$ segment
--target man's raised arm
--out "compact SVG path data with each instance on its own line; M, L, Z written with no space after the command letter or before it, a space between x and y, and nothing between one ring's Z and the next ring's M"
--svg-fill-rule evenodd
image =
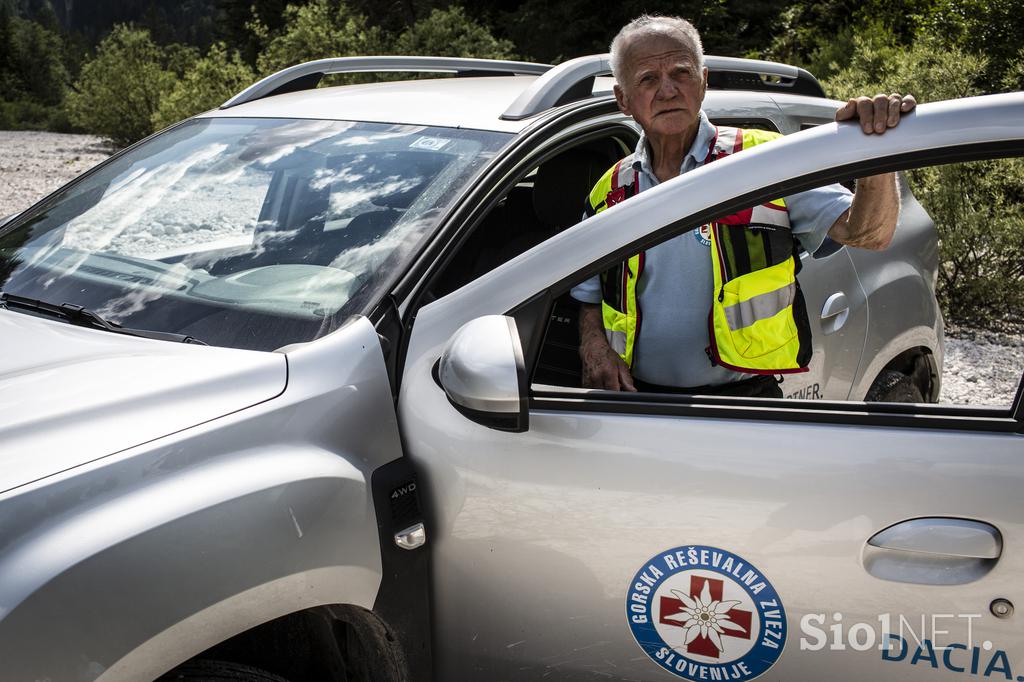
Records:
M829 236L837 242L851 246L873 250L883 250L891 243L899 216L900 198L895 174L889 173L858 179L852 207L842 214L829 230ZM879 94L873 98L861 97L851 99L836 112L836 121L858 119L862 130L865 134L882 134L888 129L898 125L900 116L913 110L917 103L912 95L901 96L897 93L888 96Z

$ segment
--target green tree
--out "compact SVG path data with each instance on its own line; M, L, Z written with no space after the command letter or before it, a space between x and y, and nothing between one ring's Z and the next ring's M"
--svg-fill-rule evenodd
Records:
M700 32L706 53L716 55L743 56L768 44L775 18L785 5L785 0L763 0L759 2L730 2L726 0L628 0L599 6L588 0L526 0L500 13L494 25L502 27L497 37L511 39L520 53L542 61L554 63L582 55L606 52L612 39L621 27L642 13L676 15L691 21Z
M288 4L287 0L219 0L218 4L220 15L218 23L218 37L228 45L239 50L244 60L248 63L254 65L257 57L263 46L258 36L253 33L251 26L254 22L259 23L269 32L276 32L282 30L284 23L284 10Z
M852 38L853 50L848 66L831 78L822 80L827 93L839 99L881 92L913 93L919 102L933 101L978 95L981 91L976 83L987 68L987 59L957 47L945 47L939 39L926 35L921 37L909 49L898 44L893 36L880 29L867 31Z
M60 105L67 89L69 77L64 63L65 51L61 35L37 22L16 17L7 9L0 6L0 127L20 129L67 129L67 124L60 115Z
M1022 48L1014 60L1009 64L1003 77L1003 88L1008 91L1020 90L1024 90L1024 48Z
M127 25L117 25L99 45L95 56L83 65L80 77L66 100L66 107L72 121L89 131L109 138L118 145L127 145L153 132L153 117L159 109L161 98L174 89L179 76L168 65L168 51L155 44L147 31ZM178 49L170 51L180 63L187 51Z
M276 33L272 32L257 17L250 25L253 31L265 44L257 59L257 72L265 75L302 62L323 58L386 53L386 37L379 28L369 26L364 16L355 12L342 2L333 3L328 0L314 0L305 6L289 5L285 10L285 24L282 30Z
M1018 55L1024 48L1024 34L1020 26L1024 13L1024 0L932 0L930 8L923 12L920 21L922 32L938 37L948 46L958 46L965 50L983 52L988 59L986 69L977 81L984 92L1000 91L1006 73L1013 68Z
M11 54L10 68L16 83L15 91L40 104L50 105L59 103L63 98L64 90L67 86L67 73L63 61L63 44L60 36L36 22L13 17L10 24L10 44L8 48Z
M1024 159L1003 160L933 166L907 172L915 196L935 222L940 244L939 296L948 320L973 326L996 323L1013 311L1019 318L1024 307L1024 190ZM823 83L829 93L840 99L866 93L887 92L913 92L920 102L966 97L979 94L989 64L986 59L955 46L947 47L941 39L923 34L910 49L897 46L894 38L882 39L878 32L853 38L855 49L848 67Z
M510 41L496 39L488 28L469 17L463 8L456 5L445 10L435 9L425 18L418 21L399 36L395 42L394 51L400 54L507 59L514 57L514 46Z
M194 63L172 89L161 97L158 109L153 115L152 121L154 129L161 129L183 119L218 106L242 89L252 84L256 79L254 70L244 62L237 51L230 51L222 41L213 44L207 54Z

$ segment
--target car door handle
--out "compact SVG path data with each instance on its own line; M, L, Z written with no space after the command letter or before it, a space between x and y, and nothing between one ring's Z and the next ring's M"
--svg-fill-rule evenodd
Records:
M841 292L836 292L828 297L823 306L821 314L821 328L823 333L827 335L838 331L845 323L849 315L849 305L845 293Z
M877 533L868 540L864 555L865 568L873 575L882 579L923 584L947 585L973 582L989 572L1001 555L1003 540L998 529L987 523L973 520L943 517L932 517L907 520L889 527Z

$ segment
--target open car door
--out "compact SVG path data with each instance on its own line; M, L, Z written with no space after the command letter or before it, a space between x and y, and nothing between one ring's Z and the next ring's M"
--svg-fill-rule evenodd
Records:
M529 384L553 300L576 283L639 250L745 206L840 179L927 165L1022 154L1024 94L924 105L885 136L865 138L855 125L828 125L750 150L666 183L572 228L453 293L416 311L398 403L400 428L431 511L435 661L438 679L627 679L750 680L762 675L785 680L958 679L968 676L1024 680L1024 633L1012 604L1024 604L1024 442L1020 392L1012 405L983 408L615 393Z

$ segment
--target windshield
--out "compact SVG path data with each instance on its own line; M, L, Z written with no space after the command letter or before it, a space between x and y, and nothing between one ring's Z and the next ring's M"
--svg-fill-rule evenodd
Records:
M68 303L86 308L111 322L133 328L190 335L210 345L266 350L317 338L378 299L391 274L406 264L419 242L435 228L447 205L512 136L482 131L337 121L215 118L189 121L118 157L0 231L0 291L57 304Z

